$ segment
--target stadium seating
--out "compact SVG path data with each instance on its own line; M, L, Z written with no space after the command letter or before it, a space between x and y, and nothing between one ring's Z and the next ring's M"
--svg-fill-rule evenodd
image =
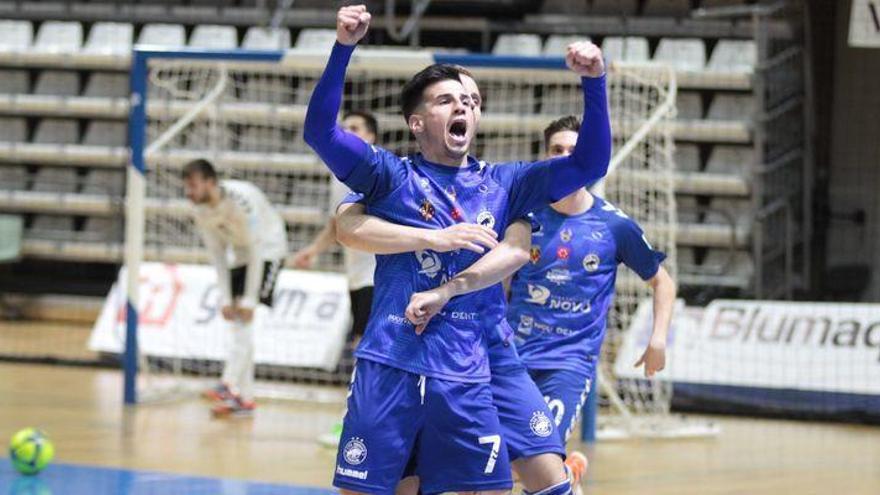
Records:
M247 29L242 42L242 48L247 49L286 49L290 48L291 39L289 30L280 28L270 29L256 26L252 26Z
M0 51L21 52L28 50L31 46L33 39L33 28L31 22L27 21L0 21Z
M644 62L650 60L648 39L640 37L623 37L609 36L604 39L601 46L606 59L613 61L616 60L627 62Z
M541 39L538 35L528 34L503 34L498 37L491 53L498 55L538 56L542 54L542 44Z
M234 26L206 25L199 25L194 28L189 41L189 46L201 48L222 49L232 49L237 47L237 35Z
M38 53L71 53L78 52L82 46L83 40L83 32L82 25L78 22L47 21L41 25L38 32L32 50Z
M703 70L706 64L706 58L705 45L702 39L694 38L680 39L662 38L659 43L653 58L654 61L666 63L672 66L676 69L686 71L699 71Z
M143 27L138 38L138 43L146 45L169 46L185 46L185 31L184 26L175 24L161 24L148 24Z
M133 25L126 23L118 23L100 22L93 25L90 31L89 36L82 50L87 53L103 53L118 54L127 53L131 51L133 40Z

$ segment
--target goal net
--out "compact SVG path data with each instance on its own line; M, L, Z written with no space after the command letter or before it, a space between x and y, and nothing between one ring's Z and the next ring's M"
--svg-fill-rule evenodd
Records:
M226 60L214 54L212 59L155 57L143 75L147 94L146 115L132 126L143 125L146 174L142 232L129 232L130 241L140 243L127 262L204 263L206 256L182 195L180 167L192 158L210 158L219 168L223 177L248 180L263 190L287 220L291 253L311 241L326 221L331 210L330 175L318 158L304 145L302 134L306 105L326 60L326 53L291 51L277 61L251 61L242 55ZM343 109L371 111L379 121L379 144L402 155L415 151L415 145L399 113L398 91L414 72L435 61L458 63L472 71L484 96L483 117L476 141L475 155L488 161L539 158L543 152L543 129L550 121L568 114L580 115L583 103L578 79L565 69L561 59L526 59L520 67L497 66L492 59L464 56L443 56L422 52L393 52L360 48L349 66ZM616 65L609 68L609 93L615 149L611 174L600 186L609 200L645 227L653 246L667 253L666 269L675 274L675 211L672 178L672 141L668 124L675 112L675 82L671 71L659 68ZM668 416L670 393L668 384L617 378L612 370L619 344L639 301L649 295L645 285L626 270L621 270L604 353L600 386L609 417L619 417L631 425L636 417ZM350 349L343 349L337 367L329 369L261 364L258 356L258 382L269 395L292 383L345 382L352 365ZM219 359L203 359L179 349L170 356L140 356L141 375L163 376L172 381L219 376L222 364ZM337 250L320 259L318 269L341 272L341 254ZM222 349L222 332L214 332L196 347Z

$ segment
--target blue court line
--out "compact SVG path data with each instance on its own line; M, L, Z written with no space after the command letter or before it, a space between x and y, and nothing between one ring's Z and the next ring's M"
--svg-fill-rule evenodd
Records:
M160 495L173 494L216 495L326 495L339 493L334 489L276 484L237 480L181 475L166 473L58 463L53 463L42 472L34 476L21 475L13 467L7 458L0 458L0 495Z

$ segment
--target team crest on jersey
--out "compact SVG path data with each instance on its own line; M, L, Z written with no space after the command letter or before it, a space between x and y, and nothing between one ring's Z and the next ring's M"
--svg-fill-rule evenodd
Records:
M434 216L436 212L435 208L431 202L426 198L424 198L421 203L419 210L422 216L426 221L430 221Z
M600 258L595 254L591 253L586 256L583 260L583 265L584 269L588 272L595 272L599 268L600 264Z
M430 181L426 178L422 178L420 182L421 186L425 191L429 191L430 189Z
M353 465L358 465L364 462L367 457L367 449L363 439L357 437L353 437L344 445L343 455L347 463Z
M540 305L545 305L547 301L551 295L551 291L547 288L543 286L539 285L528 284L527 289L528 287L529 298L525 300L527 302Z
M526 315L521 315L517 330L517 332L526 335L530 335L534 324L534 317Z
M541 257L541 250L540 246L534 245L530 247L530 262L533 264L537 264Z
M484 184L480 184L478 187L478 190L481 194L486 195L489 193L489 189L488 185Z
M545 438L549 436L553 433L553 424L543 411L535 411L532 416L530 422L530 428L535 435Z
M564 242L570 242L573 236L573 233L571 229L567 228L560 230L560 239Z
M477 220L478 224L487 228L492 229L495 224L495 219L491 212L484 210L478 215Z
M453 207L453 208L450 213L451 218L456 221L461 221L463 217L463 213L461 209L457 207Z
M568 260L568 259L570 255L570 248L569 248L565 246L560 246L557 250L557 258L561 260Z

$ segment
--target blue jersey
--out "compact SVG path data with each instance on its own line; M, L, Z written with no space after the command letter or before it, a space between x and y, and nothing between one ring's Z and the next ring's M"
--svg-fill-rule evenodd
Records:
M528 369L565 369L590 372L605 334L607 314L614 294L618 264L623 263L645 280L652 278L665 258L664 254L654 250L645 238L640 227L616 207L596 196L592 207L583 214L572 216L564 215L547 206L532 213L533 229L530 262L517 272L512 281L508 320L515 330L517 350Z
M495 330L503 314L503 291L500 284L450 300L442 312L433 318L421 336L415 334L404 313L412 294L437 287L474 263L481 255L465 250L442 253L426 251L377 256L372 313L365 334L355 355L414 373L455 381L484 382L490 378L486 348L487 326ZM377 147L371 147L368 158L372 166L356 168L343 182L361 194L360 202L365 204L367 213L397 224L423 228L440 229L462 222L477 223L493 229L502 237L508 223L527 214L529 210L549 202L552 162L489 164L469 158L467 166L459 168L429 163L419 155L403 158ZM487 313L496 313L494 323ZM345 201L359 200L355 195Z

